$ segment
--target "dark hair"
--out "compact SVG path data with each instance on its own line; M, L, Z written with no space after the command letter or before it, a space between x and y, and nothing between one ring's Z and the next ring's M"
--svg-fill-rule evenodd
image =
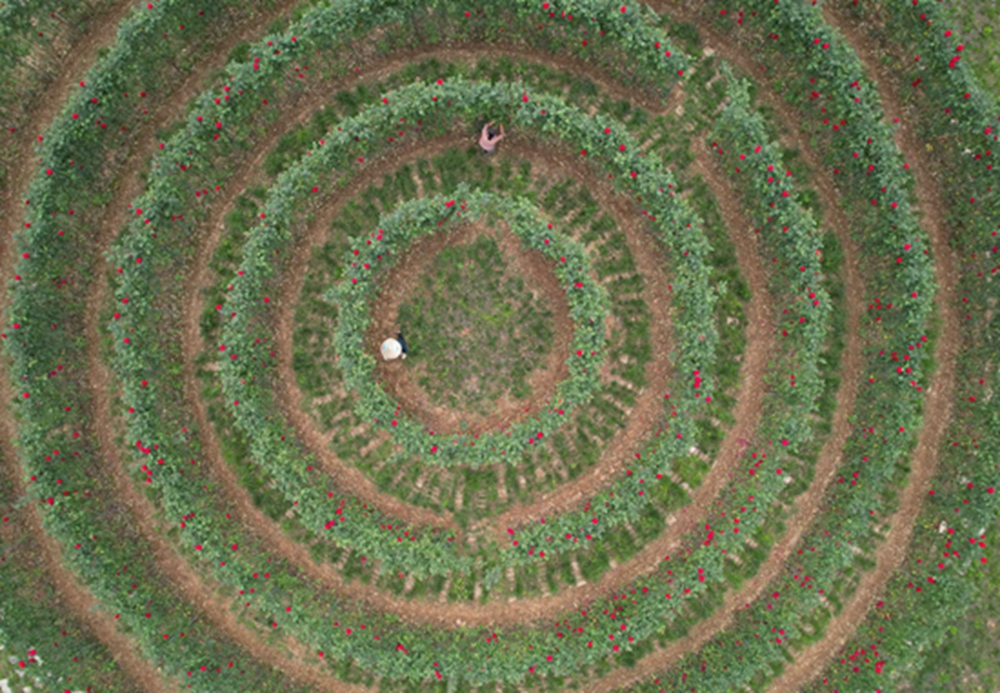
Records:
M493 127L489 127L487 131L490 138L491 139L495 138L499 133L499 130Z

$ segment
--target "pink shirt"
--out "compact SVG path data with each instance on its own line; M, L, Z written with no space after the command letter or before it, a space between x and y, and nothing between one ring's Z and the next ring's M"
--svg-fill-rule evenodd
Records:
M493 138L491 140L489 133L489 126L485 125L482 130L479 144L485 151L493 151L497 142L505 136L502 134L498 134Z

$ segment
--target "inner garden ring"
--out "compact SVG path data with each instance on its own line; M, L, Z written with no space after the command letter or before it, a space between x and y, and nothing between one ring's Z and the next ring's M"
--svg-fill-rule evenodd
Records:
M405 202L380 220L378 230L362 242L358 240L348 254L345 278L325 293L324 298L338 306L338 320L334 335L334 345L347 389L356 392L355 411L359 417L390 432L397 449L390 461L401 461L416 456L446 466L500 464L519 459L533 444L559 428L577 405L588 402L599 386L599 367L604 357L605 325L609 303L606 291L591 278L585 247L557 231L527 199L474 190L462 185L449 196L437 195ZM437 435L421 423L405 415L397 402L376 379L376 357L365 348L365 334L371 321L369 310L380 270L388 267L419 237L442 231L446 232L474 219L502 219L527 248L537 250L556 263L555 273L566 292L574 333L566 363L570 375L558 383L555 396L535 416L515 422L500 430L473 435L459 434Z

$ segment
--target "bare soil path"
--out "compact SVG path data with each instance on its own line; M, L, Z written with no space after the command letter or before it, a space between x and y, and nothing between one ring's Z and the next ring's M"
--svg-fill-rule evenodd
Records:
M919 507L919 503L923 494L918 492L917 486L928 483L933 469L933 461L934 455L937 449L937 446L932 439L937 435L937 441L939 442L945 426L947 422L947 417L935 417L932 421L927 424L921 434L917 450L917 459L921 459L921 457L930 460L929 471L926 470L927 465L922 468L915 460L913 477L907 488L904 492L903 499L900 509L892 518L892 524L893 528L899 528L902 532L901 542L899 537L895 536L895 530L891 533L890 537L895 540L894 543L899 545L901 548L894 552L885 552L896 554L893 558L896 562L888 568L888 572L892 572L902 558L902 555L905 551L906 545L910 532L910 528L912 524L912 517L910 517L910 522L904 522L905 518L900 516L904 511L912 512L914 516ZM855 312L853 318L849 313L848 322L848 334L849 336L847 349L845 350L844 361L844 373L845 373L840 390L838 392L838 408L835 417L834 433L830 437L826 446L824 446L824 453L821 458L815 480L813 484L807 492L800 497L800 501L802 501L813 492L813 488L820 489L814 494L817 498L821 495L821 491L825 484L820 484L821 478L823 475L819 470L826 468L824 463L826 448L831 446L833 440L837 437L838 425L839 420L843 420L844 422L841 426L844 430L844 437L846 440L846 432L847 428L846 423L846 417L850 410L851 406L845 406L845 401L843 400L853 401L853 390L856 388L857 378L849 378L847 375L851 369L850 363L852 343L850 337L851 335L856 334L856 330L851 330L850 326L853 319L855 326L856 324L857 313L858 309L854 306L859 305L859 301L851 300L852 289L852 285L856 291L861 291L857 288L858 284L856 282L852 284L851 275L852 272L856 274L857 272L856 268L853 263L849 261L846 271L849 297L848 301L849 309L853 308ZM943 282L939 276L942 288L938 295L939 307L941 311L942 315L945 319L945 329L941 342L938 346L939 369L935 376L934 385L928 389L928 405L932 405L933 403L944 404L946 411L950 406L950 391L952 388L950 381L951 380L950 376L945 379L944 374L947 365L946 359L950 354L951 362L951 375L953 375L954 367L954 360L955 350L958 345L953 342L957 342L957 330L949 330L948 320L949 316L948 311L948 302L943 295L947 290L951 290L951 298L953 298L954 290L953 280L951 286L946 288L944 280ZM886 561L880 560L876 570L868 574L862 582L862 586L856 594L852 601L848 606L841 614L828 628L826 637L816 645L816 647L827 642L836 628L838 621L845 620L845 627L844 632L847 634L843 636L845 642L846 639L853 630L860 618L863 617L867 609L867 604L870 602L862 600L861 597L865 584L865 580L868 580L874 574L882 570L883 563L892 563L887 559ZM904 132L902 136L901 147L905 153L906 152L911 162L917 161L918 165L915 172L917 176L918 188L918 196L921 201L922 205L926 212L928 211L928 207L937 214L936 216L940 217L940 212L936 210L942 210L941 201L932 197L928 197L928 194L936 194L937 190L934 185L929 185L929 190L921 190L921 172L925 177L929 176L925 167L919 165L919 148L914 146L917 143L911 142L907 142L907 136ZM739 608L744 604L752 599L754 596L747 596L751 586L758 586L757 593L766 586L766 579L770 579L764 577L767 566L771 564L772 560L776 554L772 554L772 557L765 566L765 570L763 570L745 588L738 593L727 595L726 606L716 615L710 621L726 616L727 620L733 610ZM932 242L934 242L934 246L935 256L938 263L939 269L943 275L947 275L950 268L943 268L942 257L947 251L945 228L943 224L943 219L938 219L936 222L934 219L930 219L930 223L937 227L938 234L935 234L933 229L932 232ZM713 626L711 626L709 621L705 621L703 627L700 625L696 631L687 639L678 644L679 648L683 643L685 651L691 651L702 644L714 633L716 629L724 624L724 622ZM860 615L856 621L852 624L843 618L855 604L856 601L860 610ZM671 647L666 650L662 650L655 654L640 661L640 666L644 666L646 662L654 657L659 657L667 662L674 661L674 657L679 656L679 653L669 657L666 656L660 657L660 653L665 652L671 652ZM789 118L787 107L784 107L782 115L785 120L786 127L792 129L795 122L794 118ZM809 504L804 502L801 502L796 504L803 507L797 512L808 512L809 508L813 508L813 514L818 503ZM813 671L806 670L806 673L815 673L825 660L827 658L821 658L810 665ZM779 545L786 553L790 551L790 549L785 547L794 545L794 541L789 541L787 536ZM714 40L717 52L724 53L722 49L726 42L720 37L716 37L720 40ZM601 687L593 690L609 690L615 686L608 684L605 688L605 682L609 680L610 676L598 682ZM779 679L779 683L785 680L785 677L790 676L790 672L794 671L799 665L802 660L800 655L792 669L787 670L785 676L781 679ZM704 629L704 639L701 643L687 642L692 638L697 638L696 634L701 632ZM740 404L738 407L743 404L744 400L743 394L743 388L746 383L746 375L741 373L741 378L744 378L741 388L741 396L739 400ZM667 664L658 664L653 666L644 668L648 669L647 674L660 669ZM836 209L835 204L827 203L825 194L824 197L824 203L828 212L828 213ZM890 112L890 101L883 93L883 104L886 106L887 116ZM608 91L614 91L612 90L622 91L619 85L612 83L608 86ZM29 177L34 168L30 165L24 165L23 170ZM295 298L299 294L296 292L285 293L285 297L290 297L290 301L294 302ZM618 576L611 582L611 586L627 579L626 577ZM858 360L854 367L860 375L860 359L859 352L856 352L856 356ZM836 461L839 461L839 451L842 446L842 442L831 454L836 456ZM569 61L573 63L569 69L579 71L580 64L573 61ZM951 327L957 327L957 319L953 313L950 317L952 321ZM8 379L4 378L0 387L9 389ZM477 58L482 55L482 51L470 51L470 54ZM11 459L15 459L12 453L12 455L8 457L6 447L10 447L4 442L5 448L4 450L5 458ZM828 655L833 648L833 645L828 644L824 649ZM947 343L947 337L949 334L953 335L952 340L953 343L949 346ZM605 577L609 577L612 573L616 573L626 566L621 566L615 571L610 571ZM402 64L410 62L416 58L409 57L402 60ZM836 465L831 462L829 466L830 472L832 475L832 470L836 470ZM722 200L727 198L725 192L721 195L717 195L717 199ZM124 478L123 482L131 488L131 482L128 478ZM546 55L544 59L545 61L550 63L553 61L551 56ZM195 309L194 316L194 322L196 328L197 326L197 309ZM16 222L12 220L13 215L8 215L9 223L13 223L16 227ZM857 49L858 44L852 36L851 41ZM20 187L23 188L28 178L24 178ZM9 421L4 420L4 427L10 427ZM734 228L739 228L728 224L729 220L727 217L727 224L731 230ZM200 425L199 429L207 429L209 425ZM292 542L291 542L293 546L297 546L299 551L303 551L305 550ZM673 7L669 8L669 13L676 14ZM878 582L873 586L877 589L883 582ZM105 383L105 387L96 389L107 392L107 388ZM745 63L747 62L744 58L742 61L733 59L733 62L741 62ZM638 665L635 669L629 670L629 674L635 672L639 667ZM845 252L850 261L850 255L847 251L847 247L845 245ZM941 410L928 407L928 411L939 411ZM780 562L774 561L779 567L784 560L783 557ZM643 255L642 253L634 253L637 257L637 259ZM808 523L803 521L800 525L804 528ZM870 62L866 63L866 67L871 71ZM67 88L71 87L72 81L68 81L67 84ZM48 119L40 122L50 122L51 118L51 114ZM56 565L54 567L58 570L59 568L58 561L55 561ZM120 224L118 225L112 225L108 228L117 228ZM197 386L192 390L197 396ZM440 518L435 520L435 524L440 524ZM813 167L818 171L823 170L817 166ZM842 230L846 235L846 226L845 225ZM96 343L97 339L92 339L90 343ZM191 340L185 339L185 344L188 344ZM655 551L657 557L662 551ZM523 605L529 600L525 600L519 604ZM12 436L8 435L5 439L10 440ZM99 301L95 303L95 307L100 305ZM552 511L545 510L544 512L551 514ZM283 359L281 360L290 363L290 360ZM801 537L801 534L804 529L800 529L799 534ZM117 633L112 626L111 630L116 634ZM209 248L214 247L214 244L209 244ZM753 340L748 340L752 347ZM523 614L523 609L516 609ZM938 204L927 204L932 201ZM751 74L755 74L752 70L748 70ZM750 350L748 345L748 361L749 359L749 352ZM206 424L208 423L202 420L201 424ZM426 606L422 606L422 610L426 610ZM790 684L793 688L798 684ZM6 257L10 255L9 248ZM737 418L738 422L742 420L738 416ZM942 387L935 387L940 383ZM797 519L796 520L796 525L800 524ZM96 337L96 327L95 329L94 337ZM806 654L810 651L808 650L802 654ZM803 148L804 153L808 148ZM88 314L93 311L88 309ZM937 400L932 399L937 395ZM921 469L926 469L922 474ZM433 51L427 51L428 55ZM293 409L297 409L297 407L289 407ZM720 454L720 462L723 458ZM127 641L127 639L119 635L122 638ZM634 559L630 564L635 563ZM932 218L935 214L930 214ZM726 481L723 477L721 481ZM569 503L576 502L576 500L574 500ZM152 688L151 688L148 690L157 690ZM630 100L632 100L630 94L629 96ZM832 182L830 188L832 191ZM231 187L235 189L236 185ZM748 309L748 315L751 313ZM564 592L563 594L568 594L568 592ZM807 665L803 664L801 665L804 667ZM704 486L699 488L700 491ZM132 488L133 493L136 491ZM724 210L724 214L726 214L726 210ZM936 226L939 222L940 226ZM952 351L948 351L949 347ZM185 368L187 372L187 364ZM2 394L2 390L0 390L0 394ZM748 430L752 431L752 427ZM225 466L223 462L221 466ZM800 516L796 514L796 518ZM887 574L884 578L888 578ZM833 199L832 194L830 199ZM745 267L743 272L746 272ZM7 401L10 401L9 396ZM107 416L110 416L109 411ZM581 498L584 496L581 493ZM708 497L709 502L711 497ZM213 227L213 234L214 232L214 225ZM733 428L736 430L737 426ZM254 509L258 514L260 513ZM387 610L393 610L388 608L387 608ZM603 81L607 84L606 80ZM725 56L728 58L731 56ZM53 113L55 112L53 107ZM927 182L925 179L925 185ZM130 197L125 199L131 199ZM948 262L951 262L949 258ZM749 280L749 274L747 274ZM196 294L198 292L192 292ZM198 399L196 395L195 399ZM280 534L280 528L278 531ZM603 579L601 582L605 582ZM755 262L754 264L759 264Z
M737 593L727 595L724 607L698 626L684 639L641 659L633 669L619 669L584 689L588 693L603 693L634 683L666 669L685 655L697 651L733 620L736 610L749 604L768 585L765 576L776 575L815 514L825 489L839 465L843 446L850 431L847 418L852 408L861 372L859 324L863 286L858 266L859 253L849 234L849 225L838 205L832 178L797 126L798 119L749 57L724 36L705 26L696 15L678 6L654 0L650 4L658 11L698 25L701 34L720 56L737 65L767 88L758 91L758 97L773 107L783 122L786 134L795 141L811 168L827 215L827 228L832 224L844 249L847 296L847 342L842 359L842 374L832 432L822 450L811 488L796 501L795 527L783 537L753 580ZM940 287L936 299L943 321L943 337L937 346L938 370L928 391L927 411L941 411L945 415L926 421L919 438L909 484L904 491L899 510L888 520L892 529L886 539L889 548L881 550L875 570L866 574L848 605L828 626L824 637L803 651L769 690L795 691L820 673L835 651L844 645L868 612L872 601L904 558L913 524L933 474L934 460L950 414L958 330L954 304L954 263L947 246L947 233L940 210L944 208L936 187L927 181L928 165L922 164L918 143L907 139L908 131L903 130L898 143L910 162L916 161L917 193L923 210L932 209L929 225ZM888 118L899 117L899 102L880 93ZM868 74L873 74L871 52L859 54ZM857 37L849 35L849 42L858 50Z
M208 459L219 461L212 467L235 488L235 477L221 460L221 452L199 394L200 390L195 375L194 360L204 347L198 323L202 303L201 296L209 280L207 264L224 230L223 218L231 207L237 191L246 186L268 150L278 141L278 129L262 146L256 163L243 169L246 173L231 181L214 207L208 231L197 253L191 283L190 299L184 307L184 367L185 389L196 416L198 428ZM364 65L359 72L350 74L310 93L298 107L303 114L326 102L333 93L358 83L382 80L412 63L435 57L442 62L460 62L473 63L482 58L514 58L543 63L554 63L561 69L585 76L599 86L602 91L620 99L635 101L635 92L608 78L592 66L581 61L529 49L495 46L476 47L453 44L445 49L430 47L404 52ZM362 500L372 504L388 515L409 524L438 526L458 530L449 513L437 513L404 503L391 494L383 493L360 471L340 460L328 450L323 437L306 433L313 425L306 415L301 416L302 394L295 385L294 373L289 372L281 375L281 383L287 382L295 398L284 409L290 421L312 450L327 450L320 460L330 474ZM674 90L669 101L664 105L646 96L638 102L653 112L669 110L680 96L680 90ZM290 323L283 323L278 327L279 346L286 345L288 349L281 361L290 365L291 344L279 341L283 335L290 337ZM294 304L301 289L300 283L286 294ZM301 264L289 274L304 273L305 265Z
M643 282L643 297L650 311L649 339L654 353L645 370L645 386L639 390L625 426L617 430L607 444L599 462L576 479L562 484L531 503L516 503L495 517L485 519L473 526L473 531L482 531L496 541L506 544L509 540L508 529L523 526L579 508L602 491L623 471L647 438L656 430L657 424L664 417L663 396L667 391L671 369L668 355L673 347L670 312L671 296L667 274L670 266L661 243L656 239L634 201L618 193L604 180L595 180L594 173L564 150L535 141L529 142L511 141L508 150L532 161L536 175L551 180L571 179L583 182L600 207L614 217L618 231L624 234L627 246Z
M87 337L87 358L93 402L93 423L101 455L116 487L118 498L129 508L135 524L152 545L158 568L189 602L206 614L216 628L254 658L288 674L291 679L314 687L318 690L359 692L368 689L336 680L333 676L297 659L287 659L264 642L263 636L243 625L230 610L228 602L214 593L185 559L179 559L171 544L162 537L155 521L156 511L152 503L137 491L125 468L114 439L123 427L121 421L110 412L111 393L118 387L101 357L98 320L108 292L103 257L95 259L95 284L88 295L83 330ZM154 151L152 136L156 129L180 117L185 104L199 92L206 77L219 68L232 48L258 34L260 27L282 16L297 4L292 0L283 0L268 12L225 39L215 52L216 59L203 61L185 80L174 98L160 109L153 121L158 125L146 128L140 136L146 146L136 148L122 166L123 170L130 170L140 152ZM125 176L127 182L118 186L108 212L99 228L98 247L108 247L114 235L126 222L129 202L141 194L143 185L139 177ZM290 649L300 652L308 651L289 637Z

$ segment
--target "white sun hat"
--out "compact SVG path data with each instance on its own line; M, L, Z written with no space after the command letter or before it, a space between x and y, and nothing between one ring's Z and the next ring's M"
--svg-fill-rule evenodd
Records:
M402 347L399 341L393 338L387 338L382 344L380 349L383 360L393 360L399 358L402 353Z

